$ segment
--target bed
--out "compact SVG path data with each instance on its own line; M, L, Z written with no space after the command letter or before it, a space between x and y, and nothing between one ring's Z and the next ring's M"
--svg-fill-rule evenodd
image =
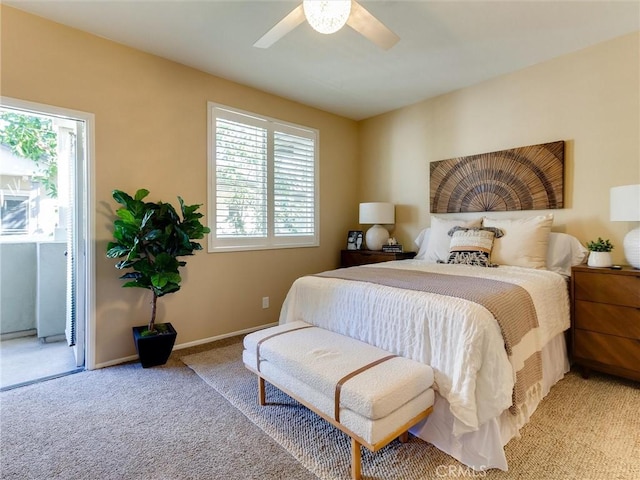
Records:
M510 232L503 237L495 256L502 262L494 268L445 262L450 255L451 227L454 223L466 231L482 229L477 223L432 218L431 228L423 231L416 241L420 249L416 259L397 261L339 270L299 278L294 282L284 302L279 323L302 320L320 327L358 339L398 355L429 364L434 370L437 395L431 418L411 429L413 433L476 470L495 468L508 470L504 447L528 420L548 391L569 369L564 333L570 326L567 278L571 265L581 263L586 251L574 237L550 232L552 216L536 216L525 238L518 235L528 219L496 223ZM525 297L512 297L501 292L493 296L504 304L500 313L467 292L470 284L480 291L495 285L524 292ZM509 316L519 320L524 314L522 298L530 299L536 322L514 340L506 339L505 322ZM410 277L429 285L436 282L441 290L405 285L405 279ZM512 241L517 241L521 253L509 258ZM542 255L544 267L533 267ZM522 381L537 371L535 380ZM545 232L538 234L543 223ZM460 292L449 293L452 288Z

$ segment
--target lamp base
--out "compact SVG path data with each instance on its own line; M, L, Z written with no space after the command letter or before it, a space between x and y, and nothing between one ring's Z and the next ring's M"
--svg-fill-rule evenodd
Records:
M639 227L628 232L624 238L624 250L626 259L629 264L637 269L640 269L640 227Z
M382 250L382 246L388 242L389 238L389 232L383 227L379 225L374 225L367 230L365 238L366 242L366 245L369 250L373 250L377 251Z

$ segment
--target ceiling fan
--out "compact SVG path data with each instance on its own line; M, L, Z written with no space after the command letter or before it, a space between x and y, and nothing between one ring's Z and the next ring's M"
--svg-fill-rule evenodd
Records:
M399 37L357 2L353 0L303 0L303 2L286 16L257 41L253 46L260 48L267 48L298 26L305 20L318 32L328 34L338 31L346 24L382 49L387 50L394 46L399 41Z

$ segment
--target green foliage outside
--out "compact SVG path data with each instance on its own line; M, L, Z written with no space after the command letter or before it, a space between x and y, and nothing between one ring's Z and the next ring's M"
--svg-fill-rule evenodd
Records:
M57 136L53 128L51 119L5 111L0 111L0 119L2 126L0 130L0 143L8 147L15 155L32 160L38 168L38 174L34 176L33 180L41 183L45 189L47 196L54 198L58 197L57 184L58 165L57 160Z

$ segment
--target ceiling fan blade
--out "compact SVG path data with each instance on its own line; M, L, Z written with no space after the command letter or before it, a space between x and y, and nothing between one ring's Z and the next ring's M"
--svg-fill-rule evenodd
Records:
M353 0L351 13L347 21L348 25L381 48L387 50L394 46L398 42L400 38L357 2Z
M253 45L254 47L263 48L267 48L298 26L305 20L305 17L302 4L301 4L293 10L257 41Z

